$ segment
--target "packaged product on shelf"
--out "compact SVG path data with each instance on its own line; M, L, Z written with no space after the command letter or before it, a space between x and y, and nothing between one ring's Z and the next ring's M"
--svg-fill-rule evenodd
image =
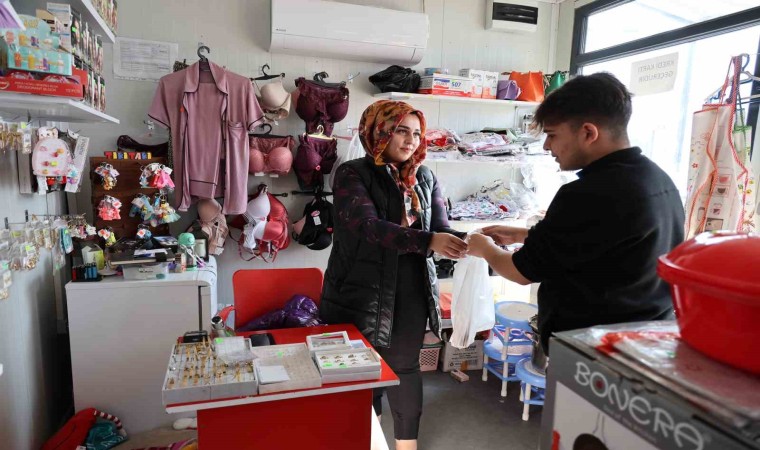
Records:
M112 13L111 25L114 32L116 32L118 28L117 11L117 1L115 0L111 0L113 6Z
M98 73L102 73L103 69L104 56L103 49L102 38L100 35L96 35L95 38L95 62L94 60L95 69Z
M496 98L497 89L499 73L495 72L485 71L484 74L484 80L482 92L482 98L492 99Z
M100 75L100 106L99 110L103 112L107 111L106 110L106 91L104 77Z
M472 80L468 78L457 76L435 74L431 76L421 77L419 93L426 94L454 96L466 97L470 94Z
M78 69L72 69L72 76L67 76L37 73L15 70L9 70L0 74L0 90L26 93L30 94L58 96L80 99L84 97L83 84L81 80L86 78L86 73Z
M59 50L60 44L60 37L56 34L51 33L50 26L42 19L26 15L20 15L27 30L11 29L0 29L0 62L3 67L10 69L22 70L71 76L72 59L70 54Z
M471 88L469 92L470 97L477 98L482 98L485 72L485 71L473 69L461 69L458 75L468 78L472 80L471 84Z
M76 56L80 58L82 57L82 53L81 30L81 26L82 22L81 13L72 8L71 9L71 23L70 27L71 37L72 53Z

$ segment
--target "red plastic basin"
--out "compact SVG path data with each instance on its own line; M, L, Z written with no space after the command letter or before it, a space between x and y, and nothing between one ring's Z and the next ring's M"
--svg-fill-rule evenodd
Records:
M725 363L760 375L760 235L752 233L712 232L701 234L677 247L667 255L661 256L658 262L658 274L671 285L672 296L682 339L701 352Z

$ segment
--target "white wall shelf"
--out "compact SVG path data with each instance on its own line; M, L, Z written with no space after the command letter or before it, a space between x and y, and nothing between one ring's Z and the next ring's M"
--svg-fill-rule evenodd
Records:
M114 43L116 38L115 34L109 27L90 0L70 0L71 7L72 7L81 13L84 21L88 23L90 27L92 27L94 34L103 36L104 42Z
M28 94L7 92L0 92L0 115L6 120L26 120L28 115L35 119L57 122L102 123L120 124L119 120L100 111L82 102L62 97L44 96Z
M375 94L373 98L393 100L415 100L432 101L452 103L464 103L496 106L516 108L517 107L536 107L540 104L537 102L531 102L475 98L438 95L422 94L395 92L383 93Z

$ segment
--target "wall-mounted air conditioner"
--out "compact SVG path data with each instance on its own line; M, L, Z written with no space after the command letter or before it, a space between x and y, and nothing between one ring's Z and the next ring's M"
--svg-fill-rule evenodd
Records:
M534 32L537 30L539 7L538 1L533 0L488 0L486 7L486 24L485 28L489 30L507 32Z
M320 0L271 0L271 52L309 56L316 56L411 66L421 61L428 43L429 23L427 14L393 10Z

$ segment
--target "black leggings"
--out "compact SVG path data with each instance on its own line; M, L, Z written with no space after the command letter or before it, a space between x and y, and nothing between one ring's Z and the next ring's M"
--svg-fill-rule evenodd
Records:
M382 399L383 391L387 392L388 400L393 418L395 439L404 440L417 439L419 424L422 412L423 391L419 363L419 354L423 343L428 315L427 304L427 277L424 257L416 254L399 255L394 315L391 333L391 346L387 348L377 348L379 353L398 376L401 384L385 389L374 389L373 406L378 415L382 413Z

